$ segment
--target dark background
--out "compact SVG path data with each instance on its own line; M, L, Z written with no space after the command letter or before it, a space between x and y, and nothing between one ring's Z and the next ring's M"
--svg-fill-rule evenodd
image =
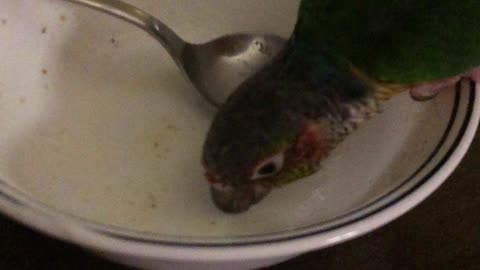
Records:
M382 228L367 235L337 246L307 254L277 266L268 268L269 270L304 269L369 269L480 269L480 137L478 136L468 154L456 171L443 186L425 201L410 212ZM41 235L0 216L0 269L28 270L33 269L68 269L125 270L130 269L109 262L88 253L74 246Z

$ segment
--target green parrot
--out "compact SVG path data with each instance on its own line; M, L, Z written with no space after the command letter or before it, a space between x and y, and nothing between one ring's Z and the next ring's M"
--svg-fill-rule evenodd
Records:
M241 85L220 108L209 130L203 150L203 161L213 200L218 208L229 213L237 213L245 211L265 197L273 188L282 186L312 174L320 168L320 162L349 134L362 122L378 112L380 104L397 93L408 91L414 99L423 100L434 97L439 91L457 83L463 76L477 82L480 76L480 35L478 31L480 27L480 0L395 0L389 1L367 0L303 0L300 5L297 24L283 51L268 65Z

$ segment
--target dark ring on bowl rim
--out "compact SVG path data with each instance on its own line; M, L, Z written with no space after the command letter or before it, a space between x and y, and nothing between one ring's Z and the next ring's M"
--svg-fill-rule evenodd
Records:
M419 174L422 170L428 166L444 145L452 130L459 111L461 96L461 83L457 84L452 112L446 128L439 142L429 156L413 174L389 192L364 206L328 221L288 230L251 236L238 236L230 238L231 242L220 242L221 237L192 237L164 236L153 233L142 233L116 226L103 224L70 214L63 211L51 208L30 198L0 179L0 196L13 204L23 207L28 207L37 210L46 210L80 222L88 230L114 239L143 244L155 244L176 247L230 247L276 243L302 239L350 225L374 215L395 204L425 184L449 159L463 138L471 119L476 95L475 90L475 83L471 81L467 107L464 120L455 139L440 161L419 181L395 198L388 198L397 192ZM14 190L19 196L15 198L3 190L4 186ZM365 213L353 218L351 216L364 211ZM171 240L158 238L176 238ZM284 235L289 233L292 235Z

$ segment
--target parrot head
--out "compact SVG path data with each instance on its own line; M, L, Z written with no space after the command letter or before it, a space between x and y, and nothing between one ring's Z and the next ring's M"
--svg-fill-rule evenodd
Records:
M278 187L310 175L319 169L320 163L351 128L352 123L346 120L352 111L350 107L341 105L358 100L366 93L366 86L357 80L352 80L348 74L332 69L324 69L319 74L317 63L290 61L280 58L241 85L219 110L210 128L203 150L203 162L213 201L217 207L226 212L233 213L243 212L266 196L274 187ZM349 91L357 94L348 95Z
M280 105L283 101L276 105L272 104L255 110L247 109L242 105L247 97L239 96L237 100L231 102L230 106L225 106L213 123L205 144L204 153L204 164L206 168L206 175L210 185L212 197L216 205L225 212L240 212L244 211L267 195L273 187L280 186L313 173L317 169L319 162L329 151L333 145L331 138L330 131L319 122L314 122L299 113ZM259 98L258 92L255 96Z

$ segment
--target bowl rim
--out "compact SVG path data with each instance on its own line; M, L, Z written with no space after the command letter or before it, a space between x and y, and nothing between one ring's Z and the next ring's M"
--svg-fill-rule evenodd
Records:
M480 117L480 95L475 95L477 86L472 83L469 92L469 102L466 116L463 120L461 128L448 152L441 162L429 176L411 190L386 206L350 222L324 231L315 231L303 235L295 234L291 237L275 239L268 241L260 241L232 243L189 243L179 237L177 241L165 241L154 239L153 235L144 233L140 236L129 234L128 230L98 223L42 205L0 180L0 210L12 218L30 227L57 238L97 250L111 253L144 257L167 258L173 260L218 261L274 257L297 254L315 249L330 246L357 237L384 225L402 215L422 201L432 193L444 182L457 166L468 150L477 130ZM457 88L457 99L459 91Z

